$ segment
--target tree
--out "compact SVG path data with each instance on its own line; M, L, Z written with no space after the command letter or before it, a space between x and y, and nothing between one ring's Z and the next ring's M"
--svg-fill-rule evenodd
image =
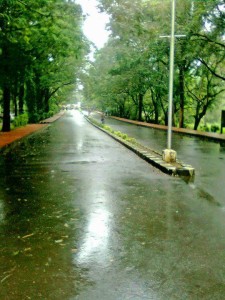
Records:
M200 69L199 67L196 73L193 68L193 71L190 75L190 79L187 82L186 88L188 92L188 96L190 97L189 105L189 109L194 112L193 118L194 116L194 130L197 130L201 120L206 114L207 110L214 107L215 104L219 95L225 91L224 86L218 82L218 79L213 76L210 71L204 68L203 64Z
M110 16L108 27L111 32L110 40L97 55L94 64L95 71L91 68L88 76L91 83L93 74L95 84L89 84L89 94L94 95L96 103L101 102L101 106L104 107L104 100L111 103L111 107L121 105L119 112L140 120L144 117L155 122L167 122L168 100L169 48L168 39L160 39L160 35L170 35L170 1L146 0L124 0L100 0L100 10L107 12ZM189 115L194 113L188 108L194 104L190 93L195 94L199 86L198 73L201 73L204 89L199 99L208 95L211 99L209 103L219 101L220 96L223 89L224 53L224 10L220 7L224 1L219 0L197 1L186 0L177 3L176 16L176 34L185 34L186 38L176 38L174 75L174 112L173 123L182 127L186 126L185 120L189 119ZM204 105L204 114L213 106L209 105ZM198 122L200 116L197 111L195 115ZM210 72L213 78L209 77ZM103 69L99 68L102 64Z
M17 98L19 98L19 112L23 111L24 98L26 100L30 121L37 121L50 110L49 103L51 97L68 85L75 85L78 70L82 65L84 56L88 51L88 44L84 37L81 29L82 23L81 11L80 7L71 1L57 0L44 0L36 1L32 0L28 3L21 0L10 1L3 0L0 6L0 47L1 51L0 58L2 62L0 80L0 86L3 91L4 114L3 119L3 130L6 131L10 130L10 99L14 99L15 108L17 111Z

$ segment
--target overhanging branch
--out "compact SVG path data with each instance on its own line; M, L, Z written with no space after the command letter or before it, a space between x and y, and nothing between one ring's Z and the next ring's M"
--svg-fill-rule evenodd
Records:
M208 36L200 34L194 33L196 34L192 34L192 36L196 36L202 38L200 39L207 40L209 42L222 47L223 48L225 48L225 44L215 41L209 38Z
M62 84L54 89L49 95L48 99L50 99L61 87L73 84L75 82L70 82Z
M223 80L224 81L225 81L225 77L218 74L211 68L209 66L203 59L199 58L197 59L211 72L214 76Z

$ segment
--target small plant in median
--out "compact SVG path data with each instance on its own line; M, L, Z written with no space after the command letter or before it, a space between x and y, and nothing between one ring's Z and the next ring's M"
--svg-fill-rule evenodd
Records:
M113 130L110 126L106 125L100 123L94 119L89 117L88 119L94 124L99 127L114 135L123 139L124 140L133 144L136 144L137 143L135 138L132 138L127 135L128 134L121 133L123 132Z

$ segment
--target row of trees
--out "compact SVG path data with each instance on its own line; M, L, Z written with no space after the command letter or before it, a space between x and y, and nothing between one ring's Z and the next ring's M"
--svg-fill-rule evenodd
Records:
M58 102L69 96L73 91L77 81L77 74L84 63L84 57L89 52L88 43L82 32L82 12L80 6L69 0L0 0L0 7L0 108L3 107L3 122L2 131L10 131L10 109L14 111L16 115L23 114L25 109L28 114L29 122L36 122L40 119L49 115L51 110L57 106Z
M111 35L106 45L96 53L95 62L90 62L80 75L84 88L83 92L88 105L98 107L103 110L107 110L119 116L158 123L167 123L168 98L169 53L170 38L159 38L163 35L170 35L171 0L100 0L99 8L110 16L110 21L108 25ZM208 111L216 106L224 107L225 75L225 42L225 0L177 0L176 11L176 34L186 34L184 38L176 38L175 54L174 105L174 124L184 128L190 124L194 124L194 129L198 128L201 121Z

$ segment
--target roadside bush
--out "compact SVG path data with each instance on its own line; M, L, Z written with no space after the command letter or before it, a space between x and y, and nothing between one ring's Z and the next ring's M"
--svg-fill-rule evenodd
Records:
M29 118L28 122L31 123L38 123L39 122L41 118L39 114L35 113L30 113L29 116Z
M216 132L220 130L220 126L217 124L212 124L211 127L211 132Z
M201 131L210 132L210 128L209 125L203 125L199 127L200 132Z
M44 120L53 116L55 114L51 111L43 113L41 119Z
M16 117L15 118L12 123L13 123L13 126L16 127L25 126L28 122L28 115L29 114L26 113L22 114Z
M42 113L41 118L43 120L44 120L53 116L57 113L58 113L58 109L54 110L50 110L49 112L46 112Z
M194 124L192 123L185 123L184 125L184 129L185 128L193 129L194 128Z

